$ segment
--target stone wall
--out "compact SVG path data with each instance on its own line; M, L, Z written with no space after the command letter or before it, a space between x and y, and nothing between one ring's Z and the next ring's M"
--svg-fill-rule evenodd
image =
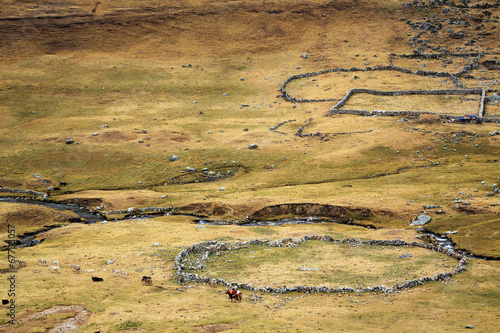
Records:
M252 240L243 242L231 243L220 243L216 241L210 241L197 243L187 248L178 254L174 262L174 267L178 275L182 275L186 280L199 283L217 284L226 287L236 286L241 289L257 292L284 293L294 292L315 293L322 293L371 292L381 291L386 293L390 293L421 285L433 281L440 281L449 279L452 275L457 274L466 270L467 259L465 255L459 252L438 245L415 242L408 242L401 240L375 240L363 241L351 238L335 239L330 236L309 235L299 239L289 237L278 240ZM354 246L370 245L389 246L418 247L440 252L458 260L456 268L451 272L437 274L433 276L427 276L417 279L410 280L390 286L380 285L356 288L352 287L340 287L334 288L323 286L300 286L286 287L256 286L244 283L230 282L220 278L215 279L208 277L192 273L185 273L184 270L196 270L205 268L204 263L208 258L211 253L216 255L221 251L225 251L236 250L251 245L266 245L270 247L296 247L309 240L315 240L331 242L335 244L348 244ZM188 258L190 254L195 254L199 258L192 263L188 265Z
M20 189L10 188L6 188L0 187L0 192L5 193L15 193L26 194L35 196L35 198L40 197L44 198L42 199L44 200L48 199L48 194L43 192L39 192L31 190Z
M338 68L328 69L317 72L311 72L294 75L283 82L279 90L285 100L295 103L326 102L339 101L336 105L330 109L328 115L337 114L349 114L369 116L379 115L382 116L418 116L422 114L434 114L439 115L442 119L453 120L459 120L461 116L455 116L432 112L406 111L374 111L372 112L364 110L339 110L349 99L354 93L365 93L384 96L419 95L461 95L476 94L481 96L480 104L477 115L481 122L491 122L500 123L500 119L489 117L483 117L484 111L484 104L486 97L486 89L482 88L470 89L419 90L409 90L383 91L367 89L352 89L341 99L302 99L290 96L286 90L287 85L293 81L298 79L307 78L329 73L352 72L383 71L397 71L405 74L434 77L441 77L450 79L457 88L463 87L458 80L459 77L468 73L472 70L478 67L479 60L487 53L457 53L429 54L417 53L415 54L391 54L389 59L390 65L361 68L354 67L350 68ZM391 60L395 57L414 59L439 59L443 57L453 57L472 58L470 62L467 64L457 73L417 70L419 71L413 71L409 69L393 65Z
M106 212L102 212L105 216L119 214L128 214L147 213L145 212L152 213L162 213L171 214L175 211L173 207L149 207L139 208L132 207L122 210L115 210Z

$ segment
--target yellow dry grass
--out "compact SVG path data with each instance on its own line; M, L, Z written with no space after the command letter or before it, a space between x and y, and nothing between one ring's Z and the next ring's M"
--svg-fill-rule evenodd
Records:
M440 204L444 214L429 210L434 219L428 227L440 232L457 229L456 239L471 239L471 246L482 254L498 256L498 196L488 196L498 179L498 136L488 135L499 128L494 124L471 125L440 123L402 122L400 118L341 116L324 117L335 102L292 104L278 96L281 83L292 75L338 67L363 67L389 64L389 53L412 53L408 40L414 33L401 17L417 22L433 16L438 20L449 19L439 9L402 9L396 0L359 1L217 1L196 0L161 3L153 0L101 2L86 0L34 2L2 0L1 5L0 42L0 186L46 191L48 187L68 183L52 193L51 200L88 199L104 204L106 210L171 205L179 212L220 219L241 219L271 204L314 203L369 208L376 216L367 222L385 228L371 231L357 227L326 224L257 228L222 226L195 227L186 216L163 217L148 221L124 221L93 225L72 224L40 235L46 240L37 247L18 249L15 258L27 260L28 266L16 271L18 319L58 305L83 305L93 314L79 331L215 331L268 332L289 331L459 331L469 324L481 331L495 331L498 309L498 261L472 260L467 271L444 283L433 283L400 294L284 295L262 295L263 301L252 302L246 291L242 304L227 303L221 289L202 285L180 286L172 269L173 257L185 247L204 240L301 237L306 234L414 240L415 231L407 224L429 204ZM304 98L341 98L351 88L364 87L383 90L452 87L441 80L395 73L359 72L345 76L336 73L291 83L290 92ZM374 110L424 109L456 114L477 112L478 101L455 98L379 98L357 94L346 107ZM16 224L17 233L67 221L66 212L1 203L0 222ZM465 64L462 58L444 67L441 60L418 61L392 57L393 64L407 68L458 71ZM498 71L485 72L482 65L470 73L485 80L459 79L467 87L490 85L495 90ZM55 317L38 326L29 320L15 328L2 326L3 331L48 330L63 317ZM329 261L336 260L340 267L348 254L318 254L315 264L326 271ZM94 284L86 274L74 275L68 264L94 269L105 281ZM496 52L499 44L494 35L481 37L474 49ZM61 261L61 274L54 274L35 262L42 258ZM232 176L204 183L200 175L209 171ZM459 196L471 201L468 212L457 210L454 199ZM311 136L299 137L294 134L306 124L303 134L326 133L326 141ZM275 275L281 264L263 262L262 268ZM142 286L139 278L153 273L154 287ZM499 105L486 104L486 115L499 115ZM362 259L346 262L344 272L360 267ZM129 272L128 279L112 276L111 268ZM464 47L465 40L441 43L449 48ZM1 258L2 277L7 276L7 259ZM393 212L394 219L377 215L381 210ZM291 120L277 129L287 134L269 131L272 126ZM306 277L290 274L294 279L307 282ZM168 162L171 155L179 155L180 161ZM1 291L7 289L7 280L2 278ZM256 150L247 149L253 142L260 147ZM186 171L187 167L198 169L194 175ZM467 33L483 33L471 27Z
M373 329L377 331L385 329L400 330L412 327L411 332L430 327L428 320L434 319L433 326L451 330L468 324L489 330L495 326L494 314L498 303L488 295L496 292L495 278L499 268L496 262L472 261L467 271L444 283L431 283L399 294L387 295L377 293L317 295L297 294L282 295L258 294L262 301L252 302L250 292L243 290L244 299L242 303L229 303L224 294L225 288L199 284L180 285L172 268L173 258L185 247L199 241L218 239L229 241L262 238L259 228L236 226L207 226L201 229L184 217L165 217L147 221L125 221L91 225L70 225L47 233L45 242L37 246L18 250L15 257L27 260L28 265L16 272L17 319L57 305L82 305L93 314L79 331L114 330L140 324L142 331L169 331L174 330L195 331L199 326L235 324L232 329L236 331L282 330L286 327L303 331L312 330L310 316L315 315L313 326L327 330L335 326L351 330ZM312 225L285 225L281 227L266 227L272 234L264 235L265 238L302 237L306 234L328 234L338 238L346 236L379 239L396 239L413 240L414 231L376 230L333 224ZM304 264L293 263L294 266L326 267L332 263L322 259L326 254L320 251ZM38 265L37 259L60 260L61 274L50 273L47 267ZM68 265L77 263L83 269L94 269L94 276L102 277L105 281L96 283L85 273L75 274ZM366 259L359 261L343 261L338 264L348 270L359 270ZM140 280L143 275L153 276L153 286L143 286ZM34 321L24 320L14 331L24 332L23 327L32 327ZM428 307L439 308L437 312L423 316L413 316L413 311L427 313ZM128 279L112 275L113 268L128 272ZM284 281L289 285L307 280L297 275L297 281ZM447 315L464 319L460 322L448 320ZM395 256L407 250L394 248ZM361 316L361 321L347 320L355 316ZM1 288L6 289L6 282L2 279ZM467 305L462 301L465 297L470 301ZM330 316L333 309L337 312L335 317ZM377 320L367 320L376 315ZM261 275L255 275L260 278L268 279Z

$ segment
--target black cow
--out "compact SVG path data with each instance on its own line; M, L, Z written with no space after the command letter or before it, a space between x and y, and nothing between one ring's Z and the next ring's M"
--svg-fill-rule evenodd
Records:
M103 278L97 277L92 277L92 281L95 282L102 282L103 280Z

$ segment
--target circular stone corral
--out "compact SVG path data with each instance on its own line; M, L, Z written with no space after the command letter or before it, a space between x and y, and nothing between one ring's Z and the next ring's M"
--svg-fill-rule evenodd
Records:
M447 280L453 275L466 270L465 266L467 262L466 256L458 252L439 245L428 244L417 242L408 242L400 240L373 240L363 241L351 238L335 239L330 236L309 235L299 239L290 237L279 240L251 240L243 242L229 243L220 243L216 241L210 241L197 243L185 249L176 256L174 263L174 267L178 275L182 275L184 279L192 282L216 284L228 287L232 286L251 291L277 293L299 292L310 293L335 293L356 292L360 293L381 291L386 293L390 293L421 285L428 282ZM433 276L427 276L417 279L410 280L403 283L398 283L391 286L380 285L358 288L348 287L334 288L323 286L300 286L276 288L269 286L254 286L249 284L236 282L230 283L221 278L215 279L201 275L182 272L185 270L199 270L205 267L204 262L208 259L209 255L222 251L227 251L236 250L249 245L266 245L270 247L296 247L301 243L307 242L309 240L315 240L355 246L367 245L417 247L439 252L458 260L458 264L452 273L440 273ZM188 256L195 253L199 259L193 265L187 266Z

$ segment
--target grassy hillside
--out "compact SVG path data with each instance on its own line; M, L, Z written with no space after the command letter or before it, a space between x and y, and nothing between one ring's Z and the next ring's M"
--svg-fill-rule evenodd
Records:
M331 205L372 212L369 217L355 216L356 223L379 226L377 231L328 224L276 227L213 226L195 229L189 217L164 217L149 221L123 221L100 225L71 225L38 236L46 240L39 246L17 250L16 258L25 258L29 266L18 270L20 332L43 332L73 316L84 318L80 330L87 332L135 330L234 331L390 330L397 331L460 330L469 324L483 331L493 331L498 310L497 261L472 260L467 271L444 283L434 283L397 295L260 295L264 300L249 301L248 293L241 304L226 304L220 287L178 285L172 269L173 257L184 247L201 240L296 236L319 232L336 236L414 240L417 235L410 221L425 211L433 218L426 228L437 233L449 232L457 247L479 255L498 257L500 194L494 192L500 181L499 166L500 129L497 123L470 124L442 121L432 116L365 117L353 115L328 115L329 110L352 88L383 90L486 88L485 116L499 119L500 105L493 100L499 89L498 4L482 8L483 1L468 1L468 5L431 5L428 0L409 6L398 0L357 1L291 0L261 1L118 1L98 3L85 0L55 1L0 1L0 187L50 192L50 200L78 202L107 212L146 207L174 207L176 214L193 214L207 219L242 220L268 206L299 203ZM480 95L400 96L395 97L355 94L343 109L403 111L428 111L449 115L478 114ZM17 234L66 223L73 215L38 207L0 203L1 239L6 240L8 223L16 226ZM287 85L287 93L296 98L334 100L319 102L289 102L280 93L283 82L294 75L332 69L369 68L392 65L414 71L446 72L454 75L412 75L397 71L341 71L294 80ZM71 273L70 263L93 268L104 283L92 283L89 276ZM35 321L28 316L57 305L84 306L91 315L77 307L62 309ZM62 260L60 276L35 263L39 258ZM155 287L141 286L140 277L154 272ZM128 271L128 280L112 276L114 267ZM318 267L333 259L326 255L315 258ZM2 275L9 274L7 259L1 258ZM273 271L280 265L268 258ZM354 270L354 261L343 272ZM243 266L241 276L250 274Z

